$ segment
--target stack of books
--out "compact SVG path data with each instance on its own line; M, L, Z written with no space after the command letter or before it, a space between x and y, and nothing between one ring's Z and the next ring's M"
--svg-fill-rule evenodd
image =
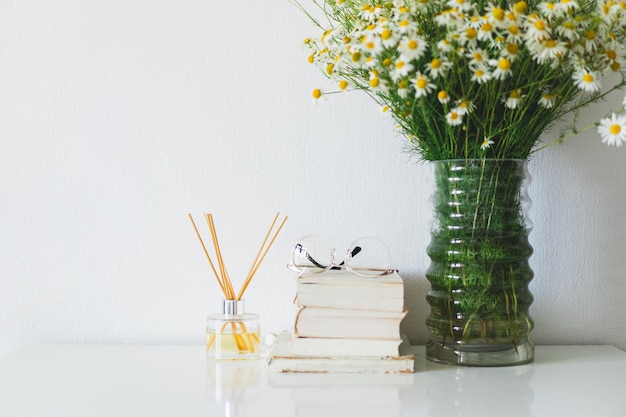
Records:
M330 271L319 274L297 276L296 302L298 306L293 332L285 332L279 336L270 355L269 364L270 371L285 372L328 372L393 373L414 372L414 358L407 340L401 335L400 325L407 312L404 308L404 288L402 279L397 273L373 278L360 277L345 271Z

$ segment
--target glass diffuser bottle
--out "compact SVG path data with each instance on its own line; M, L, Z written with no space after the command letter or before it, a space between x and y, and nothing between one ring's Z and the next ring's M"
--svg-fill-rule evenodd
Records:
M224 295L222 313L208 315L206 321L206 350L208 359L225 360L255 359L260 357L260 341L259 318L257 314L245 313L243 295L266 255L286 221L286 215L275 231L273 231L280 213L276 214L264 239L245 278L240 290L236 292L226 270L218 241L214 223L211 213L204 215L210 231L217 262L214 262L211 257L191 214L188 215L213 273Z
M206 333L207 339L206 350L208 358L219 360L235 360L256 359L260 357L260 338L259 315L252 313L246 313L244 300L223 300L223 309L222 313L211 314L206 317Z

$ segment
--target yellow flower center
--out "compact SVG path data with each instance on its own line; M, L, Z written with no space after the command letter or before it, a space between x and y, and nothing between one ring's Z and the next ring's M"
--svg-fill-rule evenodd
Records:
M617 61L613 61L610 66L611 70L614 71L619 71L621 67L621 64Z
M321 98L322 94L321 90L319 89L315 89L312 91L312 95L314 99L318 99Z
M478 62L481 62L483 59L483 57L481 53L479 52L474 52L473 55L473 59Z
M334 64L330 63L329 63L326 68L326 72L329 76L330 75L333 73L334 68Z
M508 71L510 69L511 65L511 64L510 60L506 58L503 58L498 61L498 68L504 71Z
M475 39L477 36L477 31L473 28L469 27L471 28L467 28L465 32L468 39Z
M557 44L555 40L550 39L545 42L545 47L549 48L553 48L556 47Z
M592 29L591 29L586 32L585 31L584 37L588 40L592 40L596 38L596 32Z
M385 58L382 63L383 65L383 66L387 67L391 65L392 64L392 60L389 58Z
M519 27L516 25L510 25L508 28L509 33L511 33L513 35L518 35L519 33Z
M534 24L535 28L540 31L544 31L546 28L546 24L545 22L541 20L537 20Z
M458 113L453 111L453 112L450 113L450 118L451 120L455 120L458 119L459 115Z
M475 71L475 75L480 78L484 76L484 71L480 69L478 69Z
M440 90L437 95L439 100L443 101L447 99L448 99L448 93L446 91Z
M507 43L506 49L509 54L513 55L517 54L519 50L519 46L518 45L513 43L509 43L508 45Z
M519 91L520 90L515 90L511 92L509 97L512 99L518 99L522 96L521 95Z
M401 80L398 85L399 89L403 89L407 88L408 84L406 80Z
M307 59L309 63L312 63L310 64L314 63L314 60L315 56L316 55L313 54L309 55Z
M400 21L399 24L400 27L405 27L409 26L409 21L405 19L405 20Z
M524 14L527 12L528 8L528 6L526 2L524 1L520 1L516 3L515 4L513 8L516 13L520 14Z
M563 27L569 30L574 30L575 28L574 22L571 21L567 21L562 24Z
M614 135L618 135L621 131L621 126L617 124L613 124L612 126L611 124L610 130L609 128L610 133Z
M595 80L594 79L593 75L587 73L583 75L582 80L586 83L591 83Z
M348 86L349 85L348 81L344 80L341 80L339 83L339 87L341 90L345 90Z
M417 49L419 45L417 41L415 40L409 40L407 45L409 49L415 50L416 49Z
M431 68L435 69L439 69L442 65L442 61L439 59L436 58L431 61Z
M493 26L490 23L486 22L488 23L484 23L481 27L481 31L486 32L490 32L493 30Z
M376 78L372 78L369 83L371 87L375 88L379 86L380 84L380 79Z
M396 68L399 69L403 68L405 66L405 62L401 61L398 61L396 64Z
M390 39L392 35L392 31L388 29L385 29L381 34L382 39L386 40Z
M416 84L419 89L425 89L427 86L427 80L423 78L418 78Z
M499 7L494 7L492 11L493 16L496 20L501 21L505 18L505 10Z
M353 62L357 62L361 60L361 54L358 50L351 55L351 59Z

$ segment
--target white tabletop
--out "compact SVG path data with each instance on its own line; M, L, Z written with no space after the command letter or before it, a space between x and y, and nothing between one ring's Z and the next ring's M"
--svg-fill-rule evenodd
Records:
M383 417L408 416L453 417L465 416L498 417L544 416L583 417L626 417L626 353L611 346L540 346L536 348L536 361L532 364L514 367L492 368L451 367L426 361L423 347L416 348L416 373L407 375L291 374L268 373L264 361L216 364L205 359L203 346L71 345L31 346L0 357L0 417L38 416L117 416L189 416L330 417L336 416Z

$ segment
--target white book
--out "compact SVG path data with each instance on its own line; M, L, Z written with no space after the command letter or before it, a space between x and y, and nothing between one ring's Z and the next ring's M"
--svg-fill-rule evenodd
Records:
M297 313L294 328L295 335L299 337L322 338L363 339L382 339L397 340L401 339L400 324L408 311L398 312L344 309L309 307L301 307Z
M299 356L371 356L375 357L394 356L398 356L399 352L399 346L402 341L401 339L360 339L328 338L294 337L291 342L292 353Z
M269 372L293 372L316 373L370 373L375 374L386 373L393 374L414 372L414 356L407 342L401 344L399 356L373 357L351 356L321 357L302 356L294 355L291 349L292 334L288 332L283 332L279 336L269 356L268 367Z
M402 312L404 308L404 285L401 277L396 273L380 277L364 278L345 271L329 271L324 273L308 275L301 275L297 277L297 292L296 303L301 306L326 307L356 309L377 310Z

